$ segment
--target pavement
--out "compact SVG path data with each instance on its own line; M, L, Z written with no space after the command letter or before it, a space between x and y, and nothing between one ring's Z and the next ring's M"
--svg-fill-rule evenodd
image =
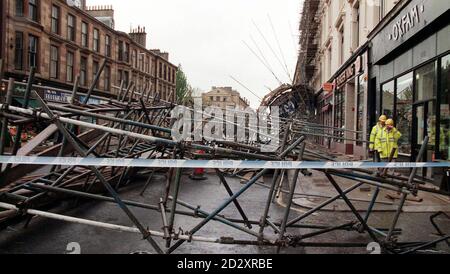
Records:
M74 242L80 245L82 254L127 254L138 251L153 253L152 246L138 234L111 231L94 227L35 217L25 229L24 222L11 226L0 232L0 254L59 254L68 253L68 245ZM191 181L185 173L182 180L179 199L194 205L202 205L202 210L211 211L229 197L224 187L213 174L208 174L206 181ZM80 200L78 206L74 207L74 201L66 201L58 208L51 211L71 216L132 227L131 222L117 205L110 203ZM223 245L193 242L183 244L174 254L275 254L276 247L268 247L233 245ZM438 239L429 220L430 213L406 213L401 215L398 227L405 230L399 240L411 242ZM144 181L136 181L120 191L120 196L124 199L156 205L163 196L165 180L164 175L157 175L143 196L139 195L144 185ZM240 197L239 201L250 219L258 221L262 214L269 189L259 185L255 185ZM325 211L308 218L305 223L318 225L341 224L355 220L353 213L342 211ZM306 248L283 248L280 253L291 254L368 254L367 248L324 248L308 247ZM217 222L210 222L195 235L210 237L233 237L237 239L255 239ZM313 242L357 242L370 243L371 239L367 235L344 231L334 231L311 240ZM137 208L130 208L143 224L153 230L161 230L162 226L161 214L154 211ZM376 227L388 227L395 213L388 211L378 211L373 214L369 223ZM200 219L182 216L177 216L175 226L186 231L199 223ZM271 220L276 222L281 220L284 210L282 196L278 203L273 204L270 214ZM228 217L240 218L239 212L231 205L221 213ZM289 218L294 218L308 209L295 205ZM240 180L227 178L231 187L235 191L242 187ZM450 220L439 220L444 232L450 233ZM306 229L288 229L289 234L304 234L311 231ZM304 190L305 184L299 184L296 191L300 192ZM446 251L450 251L444 243L438 247ZM298 179L307 182L313 178L302 177ZM270 176L263 179L267 185L270 181ZM156 240L163 247L165 242L161 239ZM273 233L270 228L266 228L267 233ZM252 228L257 231L258 227Z

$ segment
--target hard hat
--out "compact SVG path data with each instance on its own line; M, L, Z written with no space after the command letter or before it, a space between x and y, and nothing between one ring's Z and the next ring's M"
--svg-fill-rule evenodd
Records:
M382 122L386 122L387 120L387 116L386 115L382 115L381 117L380 115L379 121Z
M393 119L388 119L386 122L386 126L394 126L394 124L395 124Z

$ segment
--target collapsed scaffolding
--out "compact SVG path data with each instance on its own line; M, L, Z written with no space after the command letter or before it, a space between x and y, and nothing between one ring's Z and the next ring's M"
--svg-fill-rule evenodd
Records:
M413 167L408 177L385 174L374 175L373 170L339 167L315 168L327 177L328 181L338 194L299 216L292 217L293 201L300 175L311 176L310 172L304 168L264 168L264 162L334 162L335 158L308 148L307 138L319 135L334 139L340 139L335 134L327 135L330 129L314 124L305 119L281 119L282 142L275 152L262 152L260 142L243 143L222 141L186 142L174 141L171 136L173 120L170 113L176 105L159 99L158 95L147 90L138 91L132 83L127 87L122 86L116 98L103 98L99 104L88 104L103 68L102 66L87 93L80 96L76 80L70 95L71 100L65 104L53 104L43 99L34 89L34 69L30 71L21 107L11 105L15 85L19 84L12 79L8 81L5 101L0 104L1 131L0 154L7 157L36 155L38 160L45 156L60 158L67 156L89 159L112 159L116 162L127 159L144 159L149 161L159 159L199 161L208 160L238 160L258 164L259 168L250 169L240 168L230 170L217 166L212 168L229 195L219 206L209 212L202 209L206 205L196 206L179 199L183 177L183 167L161 166L149 168L116 164L109 166L72 164L66 162L49 165L50 171L43 175L28 175L43 166L4 162L0 165L0 209L0 224L23 218L30 222L32 216L36 216L99 227L111 230L141 234L157 253L172 253L183 244L195 241L221 244L240 245L274 246L277 252L286 247L366 247L371 242L378 243L386 253L410 253L429 249L442 242L449 244L450 235L446 234L436 225L440 238L422 242L399 242L398 237L402 232L397 226L406 201L410 195L415 196L421 191L449 197L450 193L427 186L425 180L417 177L418 166ZM69 197L114 203L126 214L134 226L130 227L72 217L48 211L49 206ZM138 176L146 181L142 194L153 181L156 173L166 173L165 192L159 204L148 204L122 199L120 193L121 188L132 183ZM401 199L390 226L381 228L368 225L377 201L380 189L387 189L401 194ZM345 201L354 216L354 221L339 224L317 225L306 223L307 219L339 200ZM251 219L238 199L265 178L271 178L264 204L260 220ZM6 149L5 138L9 125L17 126L17 136L21 136L26 124L41 123L46 125L45 129L21 148L19 138L15 138L12 148ZM212 220L253 238L236 239L222 235L198 236L198 232ZM365 184L375 187L373 198L364 214L357 210L348 195ZM147 228L136 216L130 208L140 208L160 212L164 228ZM322 242L319 237L334 231L368 235L368 242ZM281 190L288 194L281 222L273 222L269 217L274 198ZM178 215L202 219L192 228L175 229L175 221ZM56 132L62 136L62 142L34 155L35 149ZM228 178L245 178L245 184L236 192L232 191ZM241 218L229 218L220 214L230 206L235 206ZM355 182L354 186L343 190L335 178L345 178ZM417 158L417 164L421 161L428 142L427 137ZM433 225L437 218L446 214L439 213L432 216ZM38 101L38 106L30 106L31 97ZM290 177L287 190L282 190L287 177ZM242 176L250 171L254 174L249 179ZM165 248L158 242L157 237L165 240ZM304 228L313 232L301 233ZM346 131L343 129L331 129L333 131Z

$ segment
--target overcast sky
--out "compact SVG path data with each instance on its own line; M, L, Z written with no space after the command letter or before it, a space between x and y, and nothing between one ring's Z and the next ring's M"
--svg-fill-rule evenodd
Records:
M145 26L148 33L148 47L170 52L170 61L176 65L180 64L185 72L191 85L204 91L208 91L213 86L232 86L251 102L252 107L258 106L261 100L229 77L233 76L261 98L268 93L268 88L274 89L280 85L275 76L282 82L291 82L286 71L293 77L297 56L298 27L302 0L125 0L87 0L87 5L107 5L112 4L115 10L116 29L128 32L130 27ZM273 73L273 75L249 49L243 41L247 43L262 60L261 51ZM272 22L280 44L281 52L274 34L269 18ZM269 47L259 32L258 27L268 42ZM255 46L252 37L256 42L260 49ZM270 48L277 54L276 58Z

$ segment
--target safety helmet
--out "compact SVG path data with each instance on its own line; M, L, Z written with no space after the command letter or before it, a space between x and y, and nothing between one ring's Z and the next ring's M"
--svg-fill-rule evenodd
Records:
M387 120L387 116L386 115L382 115L381 117L380 115L379 121L382 122L386 122Z
M394 126L394 124L395 124L393 119L388 119L386 122L386 126Z

